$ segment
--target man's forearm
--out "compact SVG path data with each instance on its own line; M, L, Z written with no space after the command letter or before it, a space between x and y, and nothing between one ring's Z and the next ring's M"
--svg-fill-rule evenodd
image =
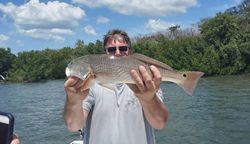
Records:
M156 96L153 96L155 97L150 101L142 101L141 99L141 102L145 116L151 126L156 129L162 129L164 127L168 117L168 111L166 107L160 99Z
M69 96L67 96L64 108L64 111L63 115L67 128L71 131L77 131L81 128L83 127L84 115L82 107L82 102L80 101L71 101L69 98Z

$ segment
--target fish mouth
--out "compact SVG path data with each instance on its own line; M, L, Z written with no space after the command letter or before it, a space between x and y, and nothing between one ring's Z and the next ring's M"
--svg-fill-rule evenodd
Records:
M71 76L75 76L83 80L85 80L92 74L91 71L89 71L85 74L83 76L78 73L75 73L73 70L73 72L67 67L66 66L65 73L67 77Z

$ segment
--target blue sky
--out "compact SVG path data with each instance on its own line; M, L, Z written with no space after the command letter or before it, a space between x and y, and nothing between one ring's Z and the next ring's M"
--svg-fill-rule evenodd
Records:
M169 27L177 24L181 26L181 28L188 28L199 22L201 19L215 16L217 12L222 12L226 9L239 4L243 1L241 0L15 0L11 1L5 0L0 0L0 47L7 47L11 48L12 53L17 54L18 52L34 50L41 50L46 48L59 49L68 46L73 47L78 39L83 40L86 44L90 42L95 42L97 39L102 40L103 35L111 28L119 28L127 31L131 38L140 35L149 34L165 30Z

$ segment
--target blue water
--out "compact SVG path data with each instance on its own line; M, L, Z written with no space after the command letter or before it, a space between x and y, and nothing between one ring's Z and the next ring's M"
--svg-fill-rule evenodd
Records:
M238 76L229 76L202 78L199 83L195 92L194 96L189 96L180 88L174 84L164 83L161 85L164 95L164 101L168 107L169 111L169 118L165 128L156 132L156 140L157 144L195 144L199 143L206 144L250 144L250 75L240 75ZM0 83L0 110L11 112L15 117L15 132L19 134L23 144L67 144L74 140L79 138L78 133L71 133L66 128L62 117L62 113L65 99L65 95L63 87L64 80L52 80L50 81L35 83Z

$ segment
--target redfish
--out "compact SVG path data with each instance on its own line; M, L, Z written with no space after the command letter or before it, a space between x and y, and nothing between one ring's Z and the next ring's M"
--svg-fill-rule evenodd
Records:
M198 71L177 71L172 68L166 64L146 56L141 54L132 54L128 56L117 57L115 56L104 54L99 55L86 55L72 60L68 65L66 69L66 76L73 76L77 77L89 84L91 83L89 82L94 80L101 84L122 83L135 84L134 80L130 77L130 71L133 69L139 72L139 66L143 66L146 68L150 75L152 75L150 70L150 66L153 65L158 68L160 72L162 77L162 81L166 81L175 83L182 88L190 95L192 95L197 83L200 78L205 73Z

